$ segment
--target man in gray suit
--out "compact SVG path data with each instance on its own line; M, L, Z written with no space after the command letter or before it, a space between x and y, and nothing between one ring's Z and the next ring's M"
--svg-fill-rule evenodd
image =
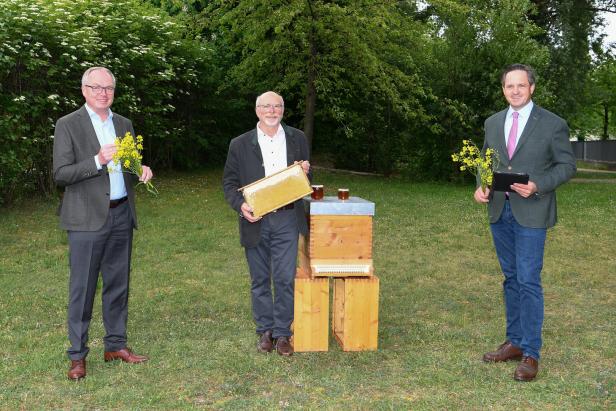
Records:
M495 248L504 277L503 285L506 314L506 341L495 351L486 353L482 359L487 362L521 360L514 373L514 379L520 381L531 381L537 376L542 340L542 326L544 315L544 303L541 276L546 230L557 222L555 189L570 179L576 172L575 159L569 139L568 126L563 119L533 103L532 96L535 89L535 76L531 67L519 63L506 67L501 77L502 90L509 104L508 108L491 116L485 122L485 136L483 152L488 148L496 149L500 158L499 171L529 174L528 184L512 184L510 192L497 192L483 191L479 185L474 194L477 203L487 204L489 220Z
M239 214L240 242L244 247L251 277L251 288L252 310L259 340L256 347L259 352L272 352L274 344L279 355L292 356L293 349L289 342L294 306L294 287L299 231L307 234L307 224L301 199L260 218L255 218L250 207L245 201L238 189L248 184L279 171L296 162L301 162L303 170L310 176L310 169L308 147L304 132L280 123L284 113L284 101L280 95L270 91L258 96L256 103L256 114L259 120L255 128L233 139L230 144L223 177L223 187L226 201ZM273 298L271 283L273 279L275 293Z
M104 361L120 360L130 363L146 362L147 357L135 354L126 345L127 340L126 329L128 311L129 277L133 230L137 225L133 187L135 180L133 175L122 172L120 165L114 163L112 159L117 150L113 139L128 132L135 136L131 121L111 111L116 81L112 73L104 67L94 67L87 70L82 77L82 93L86 102L80 109L58 120L55 129L53 155L53 172L56 183L65 189L60 211L60 226L68 231L70 275L68 315L68 336L71 345L67 352L71 362L68 377L74 381L86 377L86 357L89 351L87 341L99 271L103 278L102 299L103 320L106 332L104 339ZM148 182L153 176L150 167L144 166L139 181Z

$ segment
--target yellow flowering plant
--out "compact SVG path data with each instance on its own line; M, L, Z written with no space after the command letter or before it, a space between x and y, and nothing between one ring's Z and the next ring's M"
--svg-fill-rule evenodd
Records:
M463 148L457 153L452 154L452 161L460 164L459 170L463 171L467 170L474 175L479 175L482 189L484 192L486 188L492 186L493 176L493 172L498 167L499 161L498 152L491 148L487 148L483 156L480 150L472 140L463 140Z
M113 157L113 161L117 164L121 166L124 171L134 174L140 177L142 173L142 156L141 152L143 149L143 138L140 134L135 137L134 138L130 132L128 132L122 137L116 137L115 143L117 150ZM158 191L150 181L146 183L140 181L137 185L143 184L151 194L157 195Z

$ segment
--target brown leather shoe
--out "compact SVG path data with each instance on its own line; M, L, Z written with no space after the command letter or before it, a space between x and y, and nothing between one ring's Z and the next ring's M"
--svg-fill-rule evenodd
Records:
M104 358L105 362L107 362L119 359L123 361L123 362L135 364L144 362L148 360L148 357L141 355L135 354L131 349L126 347L118 351L112 352L104 352Z
M528 356L523 356L522 361L518 365L514 373L514 379L518 381L526 381L524 382L532 381L536 376L538 372L538 361L532 357Z
M68 373L68 378L76 381L86 377L86 362L85 358L78 360L71 360L71 364Z
M257 344L257 348L258 352L267 353L271 352L273 349L272 331L270 330L269 330L264 333L260 335L260 338Z
M483 362L501 362L513 360L519 360L522 358L523 354L522 350L518 347L514 346L510 341L506 341L498 347L496 351L485 353L483 357Z
M293 353L293 348L289 342L289 338L285 336L282 336L277 338L276 345L276 349L279 355L286 356L291 356Z

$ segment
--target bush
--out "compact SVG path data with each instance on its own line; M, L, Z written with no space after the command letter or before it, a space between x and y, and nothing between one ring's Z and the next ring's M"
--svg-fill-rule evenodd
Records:
M136 129L145 139L145 163L156 166L170 166L174 164L193 166L200 163L211 140L204 132L210 123L207 117L197 115L208 101L210 76L200 74L212 72L209 50L197 39L191 39L184 24L179 24L160 10L136 0L115 1L27 0L0 0L0 133L3 148L0 152L0 204L10 202L18 193L37 189L48 194L53 192L54 186L51 175L51 165L54 123L59 117L76 109L83 104L80 87L81 76L89 66L105 66L113 71L118 81L113 110L132 119Z

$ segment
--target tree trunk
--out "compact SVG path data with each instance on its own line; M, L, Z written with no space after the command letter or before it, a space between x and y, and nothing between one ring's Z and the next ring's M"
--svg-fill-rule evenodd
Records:
M316 17L312 8L312 4L309 0L307 3L310 11L313 22L309 35L309 40L310 52L308 64L308 76L306 88L304 126L304 132L306 136L310 152L312 152L312 145L314 133L314 128L316 105L316 89L315 85L316 77L316 60L317 52L314 23L316 22Z
M314 133L314 128L316 104L316 90L315 86L316 74L316 70L312 61L309 65L306 97L305 102L304 130L310 151L312 151L312 144Z
M609 107L607 103L604 103L603 106L604 111L603 122L603 131L602 140L608 140L609 136L608 128L609 126Z

